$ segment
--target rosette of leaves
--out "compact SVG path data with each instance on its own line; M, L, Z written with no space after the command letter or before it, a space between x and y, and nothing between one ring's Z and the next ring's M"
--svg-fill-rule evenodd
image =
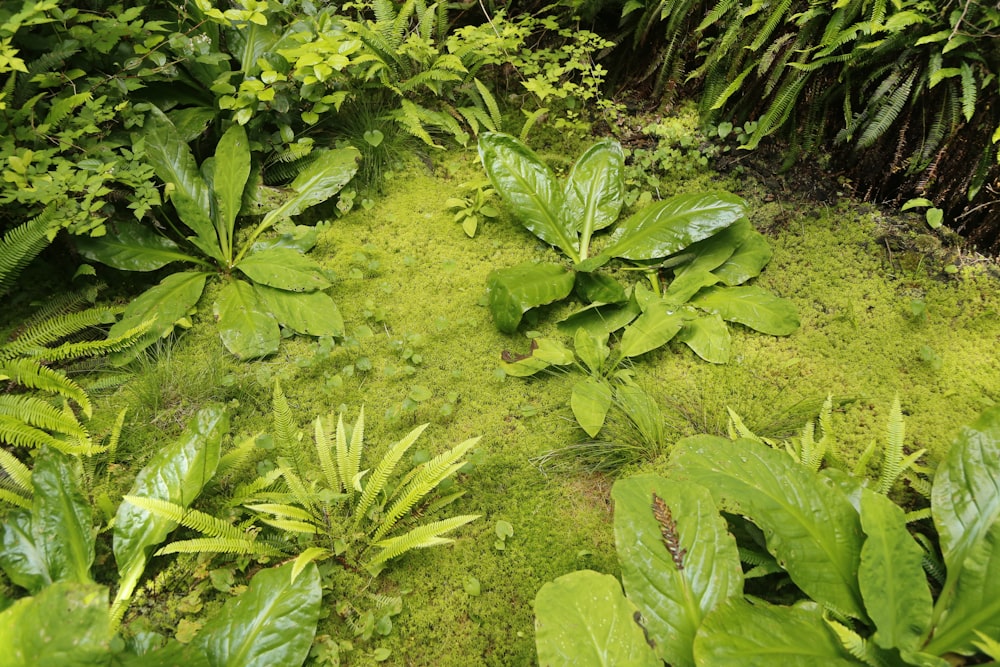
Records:
M995 545L1000 523L1000 492L995 482L1000 471L1000 409L991 408L959 435L934 475L930 511L934 523L911 533L903 510L883 495L832 469L816 473L761 442L704 436L685 439L677 445L669 476L643 475L617 481L614 487L616 541L625 593L615 579L587 571L568 574L541 588L535 602L539 662L554 665L670 664L720 667L773 664L775 654L788 665L905 665L947 667L957 655L996 654L1000 635L1000 552ZM793 600L743 595L744 582L761 572L788 578L796 586ZM748 520L755 530L737 529ZM735 514L720 516L722 505Z
M682 194L645 207L617 226L602 251L591 257L590 244L595 233L616 223L623 205L624 157L620 145L610 139L596 143L577 160L564 183L524 144L509 135L488 133L479 138L479 153L490 179L515 216L531 232L566 255L574 266L552 262L530 262L493 271L488 278L489 306L497 327L508 334L516 330L525 311L564 299L574 292L589 305L563 322L571 332L579 326L611 332L628 325L618 354L631 358L661 346L677 336L706 360L722 364L729 358L729 333L724 321L737 322L771 335L787 335L799 327L794 304L744 283L759 274L772 255L766 240L748 223L744 200L725 192ZM653 293L624 287L610 275L596 272L614 258L640 264L663 277L672 272L670 285Z
M80 239L78 246L83 255L118 269L149 272L174 263L186 263L190 269L171 274L132 302L111 332L112 336L152 319L148 342L169 334L177 324L188 324L208 280L220 279L224 283L212 307L221 338L227 349L242 360L276 353L281 338L279 325L297 333L315 336L342 336L344 324L334 301L322 291L331 285L320 266L304 255L316 242L316 233L287 234L265 240L260 237L278 224L335 195L356 174L358 153L354 147L322 151L291 183L289 197L267 212L248 234L237 237L237 225L246 187L251 183L251 156L247 134L241 125L231 125L217 145L215 155L199 165L170 118L154 106L135 141L144 145L147 157L170 194L173 216L163 209L167 228L176 231L175 236L137 223L119 223L116 233L98 239Z

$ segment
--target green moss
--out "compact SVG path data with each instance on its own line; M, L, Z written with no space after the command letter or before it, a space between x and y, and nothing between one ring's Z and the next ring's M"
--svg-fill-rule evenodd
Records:
M493 268L557 256L505 215L485 222L474 239L468 239L443 206L466 182L483 177L472 150L444 155L433 169L415 160L385 184L385 195L370 209L358 208L324 230L314 254L337 278L330 292L344 314L348 335L344 341L285 340L277 356L245 365L228 358L210 321L210 299L203 301L197 325L150 363L139 364L135 380L98 400L98 419L108 424L122 405L133 407L119 458L130 466L126 481L157 447L181 430L185 416L210 399L230 404L234 414L234 440L269 428L270 392L277 377L302 428L315 416L346 407L351 419L363 403L367 407L367 446L374 457L418 423L432 422L418 447L435 454L469 437L483 436L471 468L458 482L469 493L452 508L483 517L457 533L455 544L406 555L375 582L331 566L330 615L319 632L347 640L352 632L334 610L339 599L356 600L368 592L406 595L390 636L359 643L345 659L348 664L369 664L374 645L393 649L387 664L490 665L530 664L534 658L531 600L543 582L580 567L616 573L609 495L612 478L538 469L532 458L582 439L566 405L574 376L560 373L521 381L496 372L502 349L527 350L527 338L498 334L483 303L486 276ZM859 399L836 413L837 455L851 462L871 438L881 438L893 396L899 394L907 417L907 448L927 447L932 463L941 457L959 426L973 419L984 406L999 400L1000 370L992 356L1000 330L1000 298L995 279L973 269L952 278L937 270L930 243L915 250L924 260L904 263L876 240L888 222L873 210L845 202L831 208L786 201L765 203L761 186L716 176L706 170L683 182L670 182L675 191L741 186L747 193L755 223L769 234L775 257L758 284L797 303L803 327L789 338L768 337L734 326L734 357L728 366L712 366L697 359L684 345L672 345L635 361L636 379L659 399L674 437L700 432L725 432L727 405L740 413L751 428L779 436L796 432L827 395ZM529 317L527 327L551 336L563 306ZM503 552L495 549L495 523L502 519L515 526ZM544 145L542 154L577 155L578 144ZM479 596L466 592L467 577L480 581Z

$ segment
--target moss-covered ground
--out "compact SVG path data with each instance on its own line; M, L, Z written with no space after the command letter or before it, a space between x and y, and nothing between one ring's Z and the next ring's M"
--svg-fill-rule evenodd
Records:
M476 435L482 438L458 484L467 491L451 512L480 514L482 518L457 532L454 545L413 552L393 564L375 582L329 565L328 615L319 632L341 642L342 664L373 664L376 647L392 651L383 664L428 666L525 665L534 663L532 599L541 584L576 568L617 572L611 522L610 475L541 465L537 457L584 439L567 406L572 376L557 374L522 380L498 372L501 350L528 351L525 335L503 336L493 326L484 299L486 275L494 268L555 256L505 214L481 225L476 238L468 238L443 205L464 183L484 178L473 150L433 154L396 170L370 208L360 206L325 229L313 254L337 277L331 290L348 328L343 342L289 338L275 357L243 364L227 356L210 323L210 293L193 328L137 366L135 378L99 396L95 432L110 423L120 406L131 407L110 492L121 492L150 453L179 432L187 416L208 401L223 401L232 408L233 442L267 429L272 386L279 379L303 430L316 415L344 409L350 420L365 405L369 448L376 455L418 423L431 422L417 447L435 453ZM898 394L906 416L907 448L927 448L926 463L935 464L958 428L1000 398L1000 370L995 357L1000 333L1000 285L989 263L920 251L921 230L846 199L824 206L765 190L757 182L734 173L722 176L698 167L684 180L662 176L672 192L717 188L739 191L749 201L753 222L768 235L775 257L757 283L797 304L803 326L785 339L734 329L734 361L722 367L701 362L679 344L649 354L635 363L636 378L661 402L671 438L699 432L725 432L727 406L741 414L750 428L773 432L800 427L828 394L848 401L835 414L837 456L850 462L872 438L882 438L890 405ZM150 622L169 630L198 622L203 604L190 604L190 581L221 565L181 560L142 595L166 595L171 609ZM370 608L368 593L403 596L403 607L388 634L359 639L342 620L343 603ZM539 148L558 167L565 167L581 147L559 143ZM565 310L543 311L521 329L556 335L554 323ZM515 530L499 550L495 527L503 519ZM663 466L665 455L630 468Z

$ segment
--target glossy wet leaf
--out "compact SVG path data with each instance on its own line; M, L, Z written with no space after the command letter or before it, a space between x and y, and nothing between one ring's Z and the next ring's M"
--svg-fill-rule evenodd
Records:
M605 228L617 221L623 205L624 185L624 154L618 141L607 139L590 146L573 166L565 184L563 202L560 212L563 227L581 235L581 255L586 254L586 248L594 232Z
M663 300L669 303L680 305L686 302L702 288L716 283L720 280L712 271L722 265L734 252L744 237L753 229L744 217L736 222L708 238L693 244L682 252L681 257L691 257L687 262L675 269L675 275L662 296Z
M731 339L729 328L719 315L713 314L698 317L685 322L683 327L677 335L677 340L686 344L702 359L711 363L722 364L728 363L731 355Z
M796 585L814 600L827 604L855 618L864 619L865 614L857 579L863 536L858 514L845 495L783 452L749 440L732 441L712 436L698 436L678 441L672 461L684 478L703 485L711 491L716 500L748 517L764 531L768 548Z
M267 213L259 228L268 228L281 219L292 217L313 206L329 199L340 191L354 176L357 171L360 152L352 147L338 149L315 151L316 158L289 184L295 194L275 209Z
M762 333L780 336L788 335L799 329L799 321L797 309L791 301L774 295L758 287L751 286L741 287L709 287L698 293L689 303L709 312L719 314L725 321L736 322Z
M574 336L574 345L576 354L593 375L598 375L611 354L607 344L608 340L608 335L594 335L582 328L577 330Z
M947 572L945 585L935 607L936 618L940 617L926 651L935 654L973 650L973 642L977 640L976 630L992 637L1000 633L1000 407L986 409L977 421L962 430L935 474L932 492L932 513L939 537Z
M120 270L135 271L152 271L177 261L188 261L195 262L200 260L190 255L170 239L156 232L149 226L134 221L122 220L115 223L114 233L103 237L92 238L84 236L74 237L77 249L85 257Z
M95 557L94 527L91 506L83 488L83 466L79 458L44 446L36 457L32 475L33 499L31 526L34 543L40 552L52 581L91 582L90 569Z
M221 610L206 623L192 641L192 645L205 651L212 667L300 667L306 659L314 637L319 616L322 593L318 569L314 563L309 564L293 581L291 575L293 564L289 563L282 566L259 571L251 581L249 589L235 598L228 600Z
M660 667L662 663L647 643L642 627L636 621L638 610L623 594L620 584L613 576L583 570L570 573L542 586L535 598L535 630L538 664L547 667Z
M201 175L190 149L169 119L157 107L153 106L144 122L142 136L145 140L145 156L159 178L166 183L173 183L173 190L170 198L182 222L192 230L200 241L199 248L221 263L225 261L219 246L215 228L209 216L213 208L211 191Z
M643 313L626 328L622 336L619 351L625 357L635 357L663 346L673 338L680 330L688 316L684 311L670 312L664 307L654 307Z
M164 500L187 507L197 498L204 486L213 476L219 461L222 438L229 430L229 419L224 409L216 404L201 410L193 416L178 439L158 450L137 475L129 495ZM124 501L119 507L115 519L113 538L114 553L122 583L118 597L128 599L152 552L176 527L175 523Z
M513 333L517 328L524 313L533 308L566 298L572 291L574 284L574 273L560 264L529 262L512 267L495 270L489 274L487 281L490 309L497 328L506 333Z
M676 253L696 242L709 237L734 223L745 215L745 203L740 197L724 192L710 192L678 195L651 205L641 210L620 224L612 235L611 244L601 254L607 256L635 260L647 260L665 257Z
M344 322L340 312L334 301L327 294L318 291L305 293L289 292L260 285L253 285L263 307L282 325L298 333L315 336L331 336L342 337L345 332Z
M576 273L575 291L585 302L603 304L623 303L628 300L628 295L622 285L612 277L604 273Z
M24 510L10 510L0 524L0 565L11 582L34 594L53 582L44 555L36 544L32 531L31 513Z
M480 158L493 186L510 208L515 218L530 231L544 241L559 248L575 261L579 258L576 250L577 234L573 227L568 227L561 217L563 202L562 188L551 169L537 157L535 153L515 138L505 134L488 132L480 135L478 145Z
M215 167L212 180L212 185L217 205L215 216L216 229L226 257L231 257L233 239L237 216L241 208L244 188L250 175L251 157L248 138L245 130L242 125L234 124L227 129L217 145L215 155Z
M820 609L813 607L782 607L760 602L752 605L737 597L721 605L705 618L695 640L694 652L697 663L709 667L818 667L850 667L860 664L844 653L839 641L826 625Z
M545 338L533 339L533 348L529 354L520 359L503 360L500 367L509 375L517 377L527 377L553 365L568 365L574 363L575 359L573 352L558 340Z
M607 414L612 402L612 390L607 381L598 378L586 377L574 384L572 390L570 403L573 413L581 427L590 437L596 437L602 428Z
M235 267L256 283L284 290L298 292L309 292L328 288L331 284L325 277L320 266L314 261L295 250L288 248L274 247L249 254L235 266Z
M625 326L636 318L641 312L638 303L631 299L623 304L592 305L575 312L560 321L557 326L562 333L572 334L579 328L585 329L593 335L600 335L609 334Z
M240 359L260 358L276 352L280 342L280 332L277 322L260 301L251 285L241 280L232 280L222 288L217 298L213 309L221 339L228 350Z
M874 641L883 648L897 648L910 651L917 650L924 634L930 628L932 603L931 594L922 565L924 552L907 530L905 514L902 509L886 497L864 488L861 497L861 519L866 538L861 553L861 562L858 576L860 588L868 613L875 627Z
M729 597L742 595L743 577L736 543L708 490L696 484L647 474L619 480L613 486L615 538L626 593L642 614L647 629L660 657L671 665L685 667L694 665L692 649L696 632L706 614ZM669 512L674 525L666 527L654 511L654 494ZM668 549L663 534L665 530L677 539L676 559Z
M168 335L173 329L176 323L187 317L198 302L203 292L208 274L198 271L185 271L167 276L157 285L149 289L133 300L126 308L121 319L109 331L109 337L119 336L151 319L153 323L147 335L153 340Z
M22 598L0 613L0 665L11 666L95 667L108 665L110 660L109 644L111 637L107 587L94 584L84 584L66 581L52 584L33 597Z
M772 250L766 238L760 233L753 230L742 242L733 254L720 266L712 271L719 279L723 283L730 286L736 286L756 277L769 262L772 256Z

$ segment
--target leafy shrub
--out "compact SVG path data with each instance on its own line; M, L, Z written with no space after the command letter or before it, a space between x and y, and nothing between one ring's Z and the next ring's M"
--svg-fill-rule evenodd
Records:
M993 544L1000 503L995 481L1000 459L1000 410L990 409L961 433L934 475L931 510L944 568L928 565L928 572L944 576L929 582L924 567L938 559L924 526L918 540L908 530L903 511L884 496L835 471L814 474L789 457L756 441L700 436L679 441L668 478L648 474L618 481L613 489L616 539L626 596L614 578L586 571L568 574L541 588L536 599L538 660L545 664L614 664L733 665L768 665L778 651L789 664L870 664L948 665L945 654L972 654L1000 634L1000 609L995 594L998 553ZM799 601L790 607L743 595L744 582L762 571L786 574L797 587ZM770 553L765 562L744 573L740 565L745 546L755 553L754 531ZM753 532L738 529L741 515L755 524Z

